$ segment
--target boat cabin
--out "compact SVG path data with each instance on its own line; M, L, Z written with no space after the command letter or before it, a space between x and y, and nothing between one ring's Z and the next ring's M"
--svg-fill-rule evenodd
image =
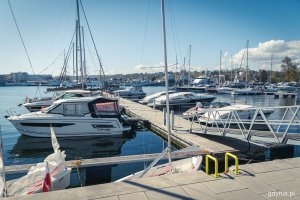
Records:
M53 105L47 108L43 111L44 113L53 114L59 114L65 116L70 116L74 117L75 116L79 117L90 116L94 118L99 118L99 117L103 118L120 117L119 107L117 99L102 97L94 98L96 97L83 97L83 98L59 100L53 103Z

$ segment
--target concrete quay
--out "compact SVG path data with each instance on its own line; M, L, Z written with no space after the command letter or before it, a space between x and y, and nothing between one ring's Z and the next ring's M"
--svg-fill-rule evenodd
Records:
M28 196L9 197L9 199L27 200L25 199L36 200L45 199L49 200L66 199L97 200L95 199L108 200L130 200L175 199L200 199L211 200L215 199L222 200L230 200L283 199L300 199L300 158L291 158L287 159L277 160L244 165L240 165L240 174L236 175L232 173L222 174L217 178L200 171L194 173L172 174L157 177L143 178L124 182L103 184L78 188L69 189L45 193L41 193Z

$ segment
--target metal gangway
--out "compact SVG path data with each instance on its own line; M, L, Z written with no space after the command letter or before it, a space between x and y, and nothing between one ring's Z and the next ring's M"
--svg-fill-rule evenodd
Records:
M267 107L262 107L258 108L252 107L245 108L232 106L220 108L212 108L204 109L204 115L202 110L194 111L189 132L204 134L210 134L235 137L249 142L258 143L263 145L276 144L286 144L288 140L300 141L300 106L289 106ZM199 125L195 126L194 123L201 124L199 129Z

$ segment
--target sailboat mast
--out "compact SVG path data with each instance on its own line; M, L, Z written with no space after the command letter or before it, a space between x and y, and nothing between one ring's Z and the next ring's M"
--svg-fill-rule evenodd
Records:
M191 73L190 69L191 65L191 45L189 45L189 72L188 83L189 86L191 78Z
M164 0L161 0L161 4L162 20L162 26L163 36L164 44L163 42L164 54L164 59L165 67L164 65L165 75L165 82L166 96L166 100L167 118L167 122L168 140L168 156L169 164L171 167L171 138L170 119L170 114L169 99L169 95L168 76L168 70L167 65L168 67L167 60L167 55L166 36L165 21L164 4Z
M219 74L219 88L221 85L221 72L222 58L222 49L220 52L220 61Z
M78 32L77 25L78 27L78 22L76 19L76 42L75 46L76 46L75 54L75 58L76 72L76 83L80 82L79 81L78 76Z
M249 40L247 40L247 46L246 44L247 48L247 57L246 62L247 60L246 69L246 87L248 84L248 52L249 44Z
M233 82L233 65L232 54L231 57L231 82Z
M81 27L82 31L82 36L83 40L82 38L83 46L83 71L84 77L83 75L85 81L87 77L86 65L86 61L85 46L84 31L83 27Z
M271 55L271 65L270 78L270 85L272 82L272 71L273 57L273 52Z
M66 67L67 64L65 52L65 48L64 51L64 66L65 64L64 73L65 81L67 81L67 65Z
M74 77L75 67L75 63L73 62L75 62L74 58L75 60L74 49L74 41L72 44L72 65L73 69L72 73L73 79Z
M79 55L81 76L82 85L82 89L84 89L84 83L83 70L83 66L82 51L81 36L81 32L80 19L79 4L79 0L76 1L77 9L77 30L78 34L79 48Z

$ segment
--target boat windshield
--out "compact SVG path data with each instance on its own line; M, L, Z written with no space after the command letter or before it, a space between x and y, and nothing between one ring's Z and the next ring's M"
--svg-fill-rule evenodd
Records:
M41 112L46 113L48 112L57 106L59 104L53 104L50 106L42 109Z
M119 113L118 106L117 102L106 102L104 103L98 103L94 104L95 111L97 115L115 115Z

